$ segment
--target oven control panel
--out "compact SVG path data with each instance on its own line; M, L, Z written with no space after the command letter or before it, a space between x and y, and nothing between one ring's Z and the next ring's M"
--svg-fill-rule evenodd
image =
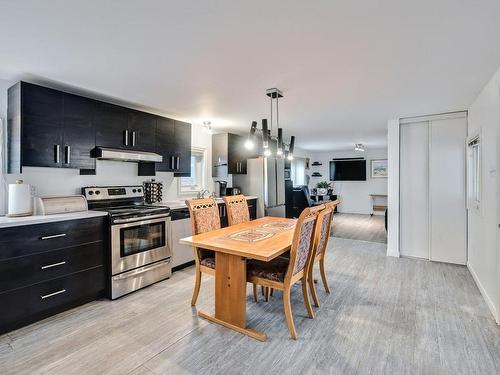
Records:
M132 198L143 197L143 187L139 185L140 186L98 186L86 187L82 189L82 193L89 201L104 200L115 199Z

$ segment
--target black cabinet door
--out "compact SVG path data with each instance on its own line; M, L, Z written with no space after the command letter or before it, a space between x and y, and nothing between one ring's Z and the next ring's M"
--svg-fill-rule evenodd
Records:
M250 220L255 220L257 217L257 200L255 199L249 199L251 200L247 200L248 207Z
M174 125L175 137L175 155L176 159L175 168L176 175L190 176L191 170L191 124L179 121L175 121Z
M151 152L155 152L155 138L156 116L151 114L134 110L129 110L129 128L130 136L129 143L131 147L138 150Z
M227 211L226 207L224 203L219 203L218 206L219 213L221 226L223 228L228 226L228 222Z
M247 174L247 168L246 155L244 145L244 138L238 135L232 134L228 134L228 174Z
M174 146L175 142L174 131L174 120L164 117L156 116L156 137L155 141L156 145L156 152L163 156L163 162L157 163L156 170L161 171L174 171L175 162L174 159Z
M63 93L59 91L23 82L21 88L21 97L22 137L21 141L22 147L22 165L27 166L50 167L61 167L62 163L61 156L63 128Z
M108 103L102 102L96 102L94 109L94 124L96 131L96 146L119 148L130 148L130 132L128 127L129 111L125 108Z
M95 158L91 158L91 151L95 146L95 130L93 120L93 109L96 103L94 100L79 96L65 93L63 97L64 99L63 126L63 140L61 152L62 163L62 167L84 169L95 169Z

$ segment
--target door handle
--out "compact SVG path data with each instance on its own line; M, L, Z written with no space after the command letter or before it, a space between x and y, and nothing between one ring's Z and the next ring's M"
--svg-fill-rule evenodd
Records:
M66 289L62 289L60 290L46 295L42 295L39 297L43 300L47 298L49 298L66 292Z
M131 145L134 146L136 145L136 131L132 131L131 134Z
M70 164L70 154L71 150L70 146L65 146L65 164Z
M45 240L57 238L66 236L66 233L62 233L60 234L45 236L43 236L39 239L44 240Z
M129 132L126 128L124 131L124 142L123 142L125 146L128 146L129 144Z
M54 145L54 162L57 164L59 164L60 160L60 145Z
M62 261L60 262L51 264L43 266L41 266L41 270L43 270L51 268L60 266L66 264L66 261Z

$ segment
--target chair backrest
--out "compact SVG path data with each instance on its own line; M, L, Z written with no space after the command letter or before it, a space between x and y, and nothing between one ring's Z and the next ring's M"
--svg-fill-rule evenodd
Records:
M224 196L223 199L227 209L228 225L233 225L241 223L250 221L249 211L247 202L246 198L242 195L237 195L233 196Z
M324 209L323 205L304 209L297 220L290 253L290 262L286 277L290 277L307 268L308 265L312 259L315 229L319 212Z
M335 208L339 202L338 200L326 203L324 209L318 214L316 231L315 236L314 257L317 257L325 253L327 247L330 234L331 230L331 224L333 215Z
M205 199L198 199L186 200L185 202L189 209L191 220L193 235L203 233L221 228L218 205L214 198L207 198Z

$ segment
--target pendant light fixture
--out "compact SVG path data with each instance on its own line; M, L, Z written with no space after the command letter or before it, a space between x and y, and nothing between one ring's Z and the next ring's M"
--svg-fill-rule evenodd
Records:
M277 88L266 89L266 94L270 99L270 126L268 126L268 120L263 118L261 130L257 128L257 122L253 120L245 145L246 149L253 149L257 138L256 133L258 132L262 134L262 152L263 156L268 157L274 156L272 150L275 149L276 157L286 158L289 160L293 160L293 155L295 138L293 135L288 144L283 141L283 130L280 126L279 119L279 98L283 98L283 93ZM273 132L274 126L276 129L276 136Z

